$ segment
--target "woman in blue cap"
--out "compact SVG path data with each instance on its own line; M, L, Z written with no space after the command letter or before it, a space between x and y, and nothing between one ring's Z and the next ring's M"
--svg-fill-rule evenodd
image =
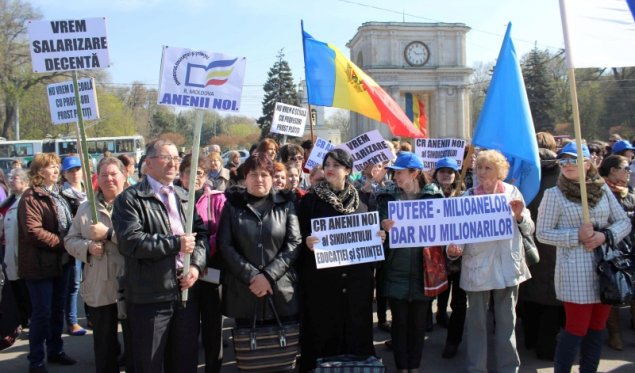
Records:
M557 298L563 302L566 316L565 328L560 333L557 344L554 362L554 373L570 372L574 360L580 350L580 372L595 372L599 364L602 345L602 335L611 307L600 302L599 279L596 269L595 251L605 243L607 230L611 232L616 242L621 241L631 230L630 220L592 163L590 153L586 144L582 145L583 159L578 159L576 143L571 142L562 149L558 156L561 174L555 187L546 190L538 210L536 237L540 241L557 247L556 266L554 282ZM586 188L590 219L590 223L584 223L582 215L581 196L579 180L578 162L584 162Z
M448 290L444 292L437 297L437 323L442 324L444 320L448 330L444 349L442 353L442 358L453 358L458 351L458 347L462 340L467 304L466 292L460 288L461 259L447 262L447 269L449 286ZM461 195L465 188L460 179L459 168L457 161L453 158L449 157L444 157L437 161L433 175L433 180L440 188L446 198L456 197ZM447 307L450 291L452 295L452 301L450 305L452 310L451 316L448 321L447 312Z
M383 283L381 284L384 296L388 298L392 316L392 323L391 332L393 353L398 372L418 372L421 360L426 328L426 314L432 298L424 295L423 253L424 247L389 249L385 250L386 259L383 268ZM393 165L388 168L394 171L393 180L397 186L392 193L382 193L377 196L378 208L382 228L388 233L393 226L395 221L388 219L388 201L415 200L444 197L441 191L435 184L427 183L422 172L423 164L420 158L414 153L401 151Z

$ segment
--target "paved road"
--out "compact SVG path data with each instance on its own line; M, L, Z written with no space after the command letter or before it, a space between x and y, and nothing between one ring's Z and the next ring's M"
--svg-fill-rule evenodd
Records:
M453 360L442 359L440 355L444 345L446 330L436 325L434 330L427 334L421 368L421 372L464 372L464 358L465 354L464 345L460 348L457 356ZM599 372L631 373L635 371L635 331L629 328L630 317L627 313L627 308L621 310L625 347L624 351L618 352L605 347L603 351ZM86 336L78 337L64 335L65 350L69 355L79 360L78 364L70 367L50 366L49 371L53 373L57 372L72 373L86 373L94 371L92 333L89 332ZM0 373L25 372L29 371L26 357L28 350L28 336L25 331L17 343L9 349L0 353ZM532 351L525 350L520 341L519 348L522 363L521 372L552 372L552 362L537 359ZM389 372L395 372L391 351L383 344L389 337L388 333L375 328L375 339L376 351L384 360ZM237 372L230 343L225 352L223 372ZM227 340L230 336L230 322L226 322L225 335ZM518 333L518 340L522 341L522 335ZM198 372L205 371L201 365ZM80 319L81 324L86 320ZM490 356L495 352L490 351ZM493 361L493 356L488 360ZM576 367L573 372L578 372Z

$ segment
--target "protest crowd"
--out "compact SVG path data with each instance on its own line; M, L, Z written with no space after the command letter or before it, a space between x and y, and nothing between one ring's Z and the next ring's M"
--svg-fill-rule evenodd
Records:
M151 142L136 169L131 158L103 156L92 171L94 185L83 184L81 159L72 155L61 160L55 153L40 153L27 165L17 164L0 186L6 195L1 203L4 278L3 309L13 309L15 313L1 315L4 333L0 348L8 348L21 332L28 330L30 372L46 372L49 364L73 365L83 357L66 355L61 335L82 336L91 327L96 372L195 372L202 362L207 372L221 372L224 348L235 348L238 368L245 371L320 371L332 361L352 360L359 364L380 365L373 342L373 312L378 320L377 327L390 333L394 365L388 371L417 372L426 368L422 357L425 335L436 324L448 330L442 357L453 360L460 348L464 350L466 372L487 372L489 348L496 350L496 359L488 364L499 372L517 372L521 364L516 345L521 342L540 359L554 362L555 372L569 372L579 353L580 372L597 371L603 345L627 353L620 326L619 307L601 303L594 252L608 241L631 237L635 205L633 166L635 147L615 134L607 142L595 141L582 145L592 223L583 223L577 169L578 155L575 141L558 145L551 133L537 133L542 172L539 194L527 207L519 189L505 181L511 165L499 151L466 147L461 159L440 157L429 170L411 143L394 139L374 148L391 152L390 161L369 164L356 172L355 153L329 144L318 150L311 141L281 144L268 137L252 147L250 155L242 164L238 152L231 152L224 165L218 146L212 145L197 158L180 152L168 139ZM435 202L452 207L452 199L468 197L482 210L449 209L449 215L483 215L497 209L508 221L479 240L455 242L450 234L447 244L427 245L411 241L408 223L433 218ZM282 347L287 360L264 353L249 355L241 352L265 341L250 335L267 330L274 335L274 347ZM85 202L87 187L96 191L97 223L92 222L90 204ZM186 215L189 189L194 189L195 209L188 234ZM223 341L223 318L234 319L233 339ZM539 260L529 257L526 238L535 239ZM495 325L493 343L488 343L488 314L492 313ZM79 325L77 307L84 307L87 325ZM630 302L631 328L635 328L635 302ZM524 340L516 341L516 324L521 323ZM502 195L506 205L489 202ZM203 349L204 362L199 361L199 348ZM317 153L322 160L309 162Z

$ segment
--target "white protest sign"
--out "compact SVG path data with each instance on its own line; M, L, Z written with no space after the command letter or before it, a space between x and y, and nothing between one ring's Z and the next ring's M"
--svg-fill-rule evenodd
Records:
M505 194L490 194L492 195L470 196L453 198L401 201L391 201L388 205L389 218L396 222L389 233L389 245L390 249L418 246L437 246L452 243L456 244L481 242L508 239L513 236L513 220L508 198Z
M305 108L298 107L277 102L275 106L271 128L271 132L291 136L300 137L303 135L307 117L308 110Z
M74 88L72 80L67 82L57 83L47 85L47 93L50 107L51 119L54 124L63 124L77 121L77 108L75 100ZM99 119L99 115L97 99L94 81L92 78L86 78L77 81L80 93L80 102L83 118L85 120L94 120Z
M307 160L304 167L309 170L311 170L317 166L321 166L323 162L324 158L329 151L336 147L326 140L318 137Z
M316 265L318 269L379 261L384 260L383 246L380 237L376 234L380 230L378 212L373 212L330 217L313 219L311 221L312 236L317 236L320 240L314 247Z
M348 151L352 155L354 162L354 169L361 172L368 164L376 164L389 161L393 159L394 155L388 147L381 133L377 130L372 130L356 137L337 147Z
M105 17L84 19L51 21L47 20L27 20L33 71L37 73L92 69L110 67Z
M441 138L437 139L427 138L420 138L415 140L415 154L421 157L424 165L423 170L426 171L435 169L436 162L440 159L446 157L454 158L457 162L460 170L462 165L465 148L465 139L447 138Z
M239 111L246 63L246 59L242 57L232 57L221 53L217 53L164 46L162 58L158 99L158 104L165 105L235 112Z

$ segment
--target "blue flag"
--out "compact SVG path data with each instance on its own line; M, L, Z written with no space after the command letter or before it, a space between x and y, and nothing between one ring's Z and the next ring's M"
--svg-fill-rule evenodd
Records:
M510 164L510 171L506 181L517 186L523 195L526 204L530 203L539 191L541 173L536 136L520 65L510 34L512 25L509 23L480 115L475 130L472 142L475 146L499 150L506 156Z

